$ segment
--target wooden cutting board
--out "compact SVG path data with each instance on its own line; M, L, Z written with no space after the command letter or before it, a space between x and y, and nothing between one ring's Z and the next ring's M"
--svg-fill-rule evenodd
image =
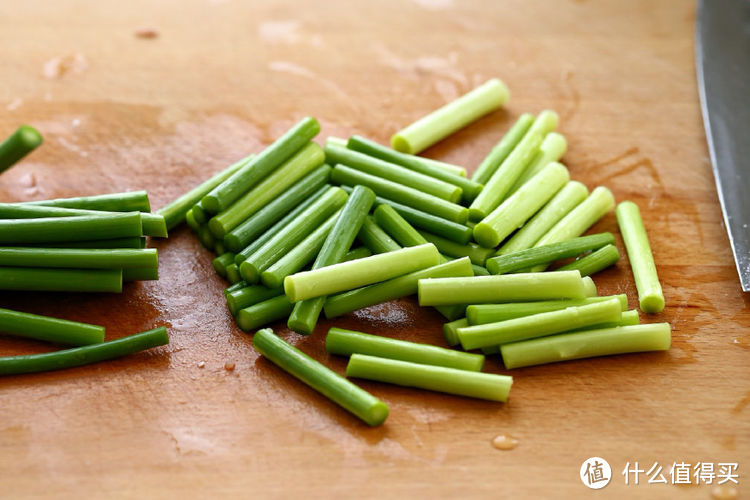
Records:
M657 2L460 2L456 0L303 3L214 0L103 3L68 0L0 3L3 84L0 88L0 137L26 122L38 127L46 139L42 148L0 177L0 201L11 201L147 189L156 209L231 162L268 144L303 115L316 116L324 126L320 139L357 133L383 141L404 125L492 77L503 78L513 93L508 105L427 151L426 155L474 168L521 112L557 109L570 149L563 159L575 180L610 187L618 200L633 199L642 209L668 304L664 313L643 317L643 322L670 321L674 331L670 352L619 356L516 370L510 403L499 404L365 382L360 385L388 402L392 413L384 427L370 428L264 360L252 349L250 336L236 329L220 292L226 285L210 268L211 257L185 228L153 244L160 251L160 281L129 284L121 295L1 294L1 306L106 325L109 339L165 324L170 331L170 346L88 367L0 380L0 497L145 497L390 495L397 493L423 497L582 497L589 493L578 477L583 460L597 455L612 465L612 482L602 493L618 497L710 497L711 486L625 485L622 468L636 461L647 469L658 460L667 476L673 462L739 462L740 490L747 490L750 441L750 299L741 293L717 200L702 127L693 64L694 5L680 0ZM322 338L331 325L442 345L441 317L408 298L365 309L336 321L321 321L312 337L299 337L276 324L277 333L340 373L345 360L325 355ZM596 276L600 294L627 293L633 308L637 297L626 257L616 267ZM0 352L7 355L46 351L46 345L2 338ZM519 444L509 452L492 448L491 440L502 433L515 437ZM609 214L592 230L617 232L614 214ZM505 373L497 359L488 360L488 372ZM155 39L135 36L143 27L154 30Z

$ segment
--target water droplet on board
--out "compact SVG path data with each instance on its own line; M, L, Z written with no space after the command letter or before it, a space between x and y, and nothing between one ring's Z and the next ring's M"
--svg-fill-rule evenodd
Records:
M281 43L286 44L293 44L298 42L301 38L299 31L301 23L297 20L282 20L278 21L269 21L261 23L258 28L258 34L261 41L268 43L277 44Z
M36 175L32 172L25 175L21 178L21 182L24 186L28 188L32 188L36 186L37 182Z
M453 0L413 0L415 4L427 10L435 11L449 9L453 7Z
M732 500L738 498L738 491L736 487L727 484L715 486L711 491L711 498L718 500Z
M62 77L69 72L76 73L81 73L88 68L88 62L82 54L77 53L72 55L62 56L53 58L45 62L43 66L43 75L49 79L57 79Z
M510 450L514 449L517 445L519 441L511 435L502 434L493 438L491 442L492 446L497 449L502 450Z
M155 39L160 35L156 29L146 27L142 27L135 30L133 35L138 38L145 39Z
M14 100L9 103L6 107L6 110L11 111L12 111L18 108L23 104L23 100L20 98L15 98Z

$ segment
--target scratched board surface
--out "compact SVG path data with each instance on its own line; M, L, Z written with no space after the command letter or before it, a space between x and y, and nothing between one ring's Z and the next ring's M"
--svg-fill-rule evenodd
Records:
M112 497L224 494L277 496L345 493L363 495L578 497L589 493L578 476L582 462L592 456L603 457L612 467L611 497L709 497L714 486L626 485L621 473L626 463L661 464L667 476L673 462L738 462L742 493L750 464L749 298L740 291L712 179L699 110L693 60L694 5L689 2L483 2L447 0L300 3L217 0L102 2L0 2L0 69L0 136L28 122L45 134L44 146L0 178L0 201L11 201L147 189L155 209L236 159L260 150L304 115L316 116L324 126L320 138L358 133L384 142L398 128L492 77L502 78L512 91L508 105L425 152L427 156L474 168L520 113L556 109L570 146L564 160L575 180L610 187L618 200L637 201L646 222L667 301L666 311L642 321L669 321L674 328L670 352L618 356L517 370L509 404L498 404L367 382L360 385L389 403L392 413L384 426L371 429L264 360L251 348L251 337L235 328L220 293L226 284L210 269L211 256L184 227L152 245L160 251L160 281L128 284L121 295L0 293L0 306L106 325L109 340L161 324L169 327L170 345L118 360L76 369L0 380L0 497L77 496L81 490ZM321 321L313 336L299 337L276 324L281 336L340 373L346 362L323 352L323 335L333 325L443 346L440 316L407 298L364 309L333 322ZM626 293L633 308L637 296L625 256L617 266L595 277L601 294ZM50 350L40 343L1 338L0 353L10 355ZM624 251L612 212L591 230L616 232L619 251ZM497 450L490 442L500 434L519 441L512 450ZM497 359L487 360L488 372L505 373Z

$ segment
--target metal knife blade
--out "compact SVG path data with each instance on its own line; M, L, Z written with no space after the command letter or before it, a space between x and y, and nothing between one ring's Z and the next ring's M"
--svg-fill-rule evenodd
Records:
M700 0L696 28L696 63L704 123L718 194L743 291L750 291L750 2L743 0Z

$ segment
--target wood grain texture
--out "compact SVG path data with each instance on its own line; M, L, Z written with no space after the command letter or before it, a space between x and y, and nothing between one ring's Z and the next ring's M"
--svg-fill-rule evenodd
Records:
M129 284L122 295L0 294L1 306L106 325L109 339L164 324L170 329L171 345L120 360L66 371L0 379L0 466L3 497L78 496L82 491L97 497L251 496L408 495L424 497L583 497L590 494L577 477L581 461L595 455L608 459L616 475L605 491L609 497L709 497L710 487L626 486L620 473L626 462L661 463L667 471L673 462L739 462L742 491L750 464L750 299L741 293L714 189L699 109L693 59L694 4L680 0L624 2L491 2L444 0L300 3L215 0L104 2L0 2L1 137L27 122L39 128L46 140L42 148L0 177L0 201L13 201L148 188L155 209L234 160L262 148L303 115L316 116L323 125L323 136L358 133L384 142L398 128L493 76L502 78L512 91L509 105L426 151L426 155L474 168L520 113L557 109L570 149L563 159L575 180L610 187L618 199L638 202L650 236L667 303L666 311L643 321L670 321L674 330L672 351L588 360L517 370L510 402L503 405L366 382L361 385L389 403L392 414L384 427L370 429L255 354L249 336L237 330L223 304L223 283L210 268L210 256L185 228L156 243L161 258L160 281ZM332 325L442 345L441 317L408 298L376 306L320 325L310 338L276 330L308 354L343 373L344 360L325 355L322 335ZM595 278L601 293L627 293L632 306L638 302L626 258ZM51 348L37 343L0 339L0 354L38 353ZM489 441L503 432L520 439L514 451L497 451ZM54 71L57 56L73 63L57 79L43 76ZM618 232L613 212L593 229ZM156 39L135 36L143 27L157 31ZM496 360L488 361L489 371L503 373ZM237 363L233 373L223 370L226 361Z

